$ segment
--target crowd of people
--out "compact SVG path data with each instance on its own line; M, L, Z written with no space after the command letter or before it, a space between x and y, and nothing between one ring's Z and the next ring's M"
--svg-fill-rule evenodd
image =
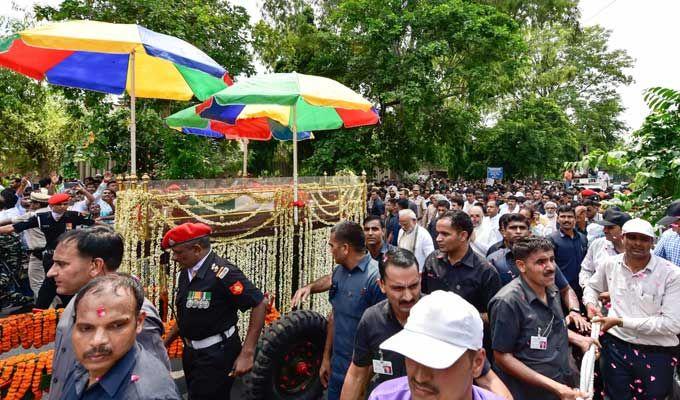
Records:
M370 187L364 226L344 221L332 228L329 245L337 265L332 273L298 290L292 301L297 305L313 294L327 291L333 310L329 317L328 335L320 375L328 390L328 399L372 399L376 400L441 398L452 399L666 399L673 391L673 374L677 364L680 321L680 199L673 202L657 225L663 232L660 237L652 224L612 206L602 211L600 201L612 196L612 190L598 191L551 183L521 182L487 187L485 183L430 179L408 187L387 181ZM596 348L599 356L593 393L580 391L579 360L590 348ZM591 337L590 331L593 323L599 324L601 336Z
M336 264L328 274L295 291L292 306L300 306L309 296L326 292L332 307L319 374L328 399L406 400L413 399L500 400L505 399L666 399L673 390L680 331L680 200L673 202L656 225L664 230L660 235L651 223L613 207L602 210L599 202L612 193L590 191L561 185L515 182L506 186L430 179L407 188L392 181L371 186L364 224L342 220L330 229L328 248ZM29 195L34 213L0 228L0 238L38 230L44 234L40 257L31 251L46 277L37 289L39 301L52 281L52 297L42 309L61 301L65 309L58 323L49 399L181 399L171 375L166 347L179 336L184 341L183 366L190 399L229 398L234 379L252 370L257 342L264 325L267 296L233 263L220 257L211 249L211 227L200 223L184 223L165 233L162 244L181 268L173 309L178 322L166 336L160 316L134 277L117 272L124 253L123 239L111 227L75 209L74 195L47 187L47 194L38 188ZM599 354L593 393L579 390L578 358L594 347ZM251 313L243 343L237 330L238 311ZM9 187L19 203L25 198L27 185L21 180ZM97 185L74 190L92 201ZM603 335L591 337L592 324L598 324ZM111 182L98 185L115 192Z
M55 302L66 304L67 298L60 296L55 299L55 287L52 279L45 277L52 263L52 257L58 236L66 231L85 225L99 224L112 225L115 221L115 199L118 186L111 173L107 172L104 176L86 177L82 182L75 180L68 181L54 173L42 179L33 179L29 177L10 177L4 181L6 186L0 185L0 288L7 295L0 297L0 309L15 306L25 305L33 301L38 308L47 308ZM27 277L28 285L24 284Z

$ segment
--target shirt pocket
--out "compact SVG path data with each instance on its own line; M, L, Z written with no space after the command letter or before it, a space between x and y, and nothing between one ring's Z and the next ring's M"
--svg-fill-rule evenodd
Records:
M650 292L645 292L642 288L640 291L638 305L644 316L654 316L658 315L661 310L660 297Z

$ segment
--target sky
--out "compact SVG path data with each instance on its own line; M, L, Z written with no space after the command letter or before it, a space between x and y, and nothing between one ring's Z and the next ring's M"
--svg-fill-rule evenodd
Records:
M648 112L642 97L644 89L655 86L662 86L680 89L680 52L670 49L668 45L674 43L676 38L680 37L680 26L677 22L677 17L680 13L680 0L647 0L643 2L638 0L582 0L579 5L582 17L580 22L586 26L598 24L611 31L610 45L611 49L625 49L635 60L635 66L628 72L633 78L635 83L619 89L626 110L620 117L633 130L639 128ZM260 19L259 7L260 0L230 0L231 3L245 7L251 15L251 23ZM0 0L0 15L20 17L20 13L12 10L12 0ZM20 7L27 8L34 4L58 4L62 0L14 0ZM260 65L256 65L257 72L261 72L265 69Z

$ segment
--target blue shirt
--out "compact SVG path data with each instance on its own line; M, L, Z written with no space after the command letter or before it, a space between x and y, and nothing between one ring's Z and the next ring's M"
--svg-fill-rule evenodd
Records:
M663 233L654 250L654 254L667 260L679 266L680 266L680 234L676 233L673 229L669 229Z
M143 400L177 400L181 398L167 368L163 363L137 343L98 381L88 387L89 378L88 371L79 365L69 376L64 387L62 400L106 400L110 399Z
M411 395L408 383L408 377L405 376L387 381L378 386L370 395L369 400L411 400ZM491 392L473 385L472 388L472 396L470 400L503 400L503 398Z
M352 357L357 326L365 310L369 307L382 301L386 297L380 290L378 282L379 275L378 262L372 259L370 254L366 254L360 261L356 267L351 270L337 264L332 275L332 285L329 292L329 299L333 309L334 324L333 351L331 362L331 381L341 387Z
M574 230L574 235L572 239L560 230L550 235L549 239L553 244L555 248L555 261L571 286L580 290L578 279L582 261L585 257L587 250L587 241L586 236Z
M393 233L393 238L390 244L394 246L398 246L398 235L401 228L398 221L398 215L389 214L387 218L386 229L389 236L389 232Z

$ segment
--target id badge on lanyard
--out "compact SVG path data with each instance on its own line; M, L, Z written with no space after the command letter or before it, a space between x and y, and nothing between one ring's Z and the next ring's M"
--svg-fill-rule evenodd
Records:
M393 376L393 371L392 362L383 360L383 355L381 350L379 350L380 360L372 360L374 373L379 374Z

